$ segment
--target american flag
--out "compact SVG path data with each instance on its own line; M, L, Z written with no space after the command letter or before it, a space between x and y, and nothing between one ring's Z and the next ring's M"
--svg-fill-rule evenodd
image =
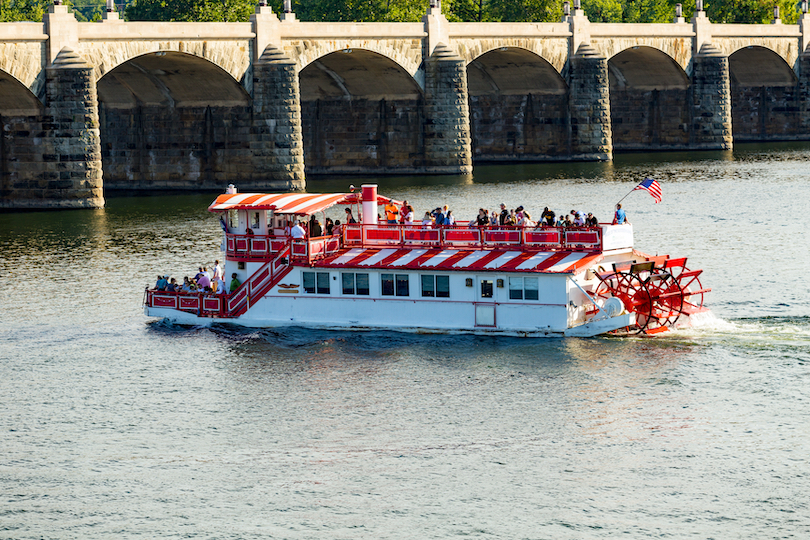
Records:
M660 185L657 181L651 178L646 178L635 187L633 191L638 190L644 190L648 191L650 195L654 198L656 204L662 202L662 193Z

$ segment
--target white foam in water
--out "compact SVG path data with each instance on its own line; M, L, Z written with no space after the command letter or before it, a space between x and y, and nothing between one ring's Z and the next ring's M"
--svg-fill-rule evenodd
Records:
M803 319L799 321L790 319L751 319L735 321L729 321L719 318L710 311L693 314L689 319L690 326L678 328L677 333L683 336L703 336L715 334L724 335L744 336L749 339L797 338L801 340L810 339L810 319Z

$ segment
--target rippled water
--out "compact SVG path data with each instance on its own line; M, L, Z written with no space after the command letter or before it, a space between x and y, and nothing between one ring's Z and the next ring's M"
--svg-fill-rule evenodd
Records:
M481 204L585 209L606 220L613 205L644 175L654 175L664 186L664 202L656 206L647 194L636 192L625 201L640 250L690 257L690 266L702 267L714 316L695 329L646 339L535 340L312 331L301 329L249 331L226 327L184 329L142 317L142 290L159 271L181 276L218 257L219 227L206 210L212 194L147 197L110 197L105 210L0 214L0 268L5 284L0 322L0 538L476 538L809 538L810 442L810 295L804 273L810 264L805 214L810 194L810 145L796 145L741 147L733 153L626 155L609 164L478 167L474 178L379 178L381 193L407 198L421 211L447 202L460 219L472 216ZM310 190L343 190L353 178L312 181Z

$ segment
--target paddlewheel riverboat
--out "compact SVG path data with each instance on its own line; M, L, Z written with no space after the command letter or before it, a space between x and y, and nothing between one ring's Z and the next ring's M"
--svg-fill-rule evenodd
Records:
M377 185L364 185L361 193L303 194L239 194L232 186L209 206L209 211L224 214L224 273L227 283L235 273L242 285L228 294L215 294L145 290L145 315L166 318L181 324L231 323L251 327L297 326L332 329L391 329L408 332L497 334L519 336L592 336L605 333L652 334L690 323L689 318L703 311L704 288L699 280L702 271L687 268L687 259L645 255L633 248L633 228L630 224L567 228L471 227L464 223L446 227L378 223L378 207L392 200L377 194ZM305 220L335 205L353 205L362 217L359 223L344 224L337 235L295 239L290 236L290 225L297 219Z

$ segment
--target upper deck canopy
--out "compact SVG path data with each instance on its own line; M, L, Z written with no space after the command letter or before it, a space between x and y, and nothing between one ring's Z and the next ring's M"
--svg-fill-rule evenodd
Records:
M268 194L254 193L239 193L235 194L221 194L209 207L209 211L216 212L241 209L254 210L271 210L277 214L310 215L327 209L337 204L357 204L361 202L359 193L335 193L323 194L289 193ZM401 204L401 202L382 196L377 196L377 204L385 204L392 200L395 204Z

